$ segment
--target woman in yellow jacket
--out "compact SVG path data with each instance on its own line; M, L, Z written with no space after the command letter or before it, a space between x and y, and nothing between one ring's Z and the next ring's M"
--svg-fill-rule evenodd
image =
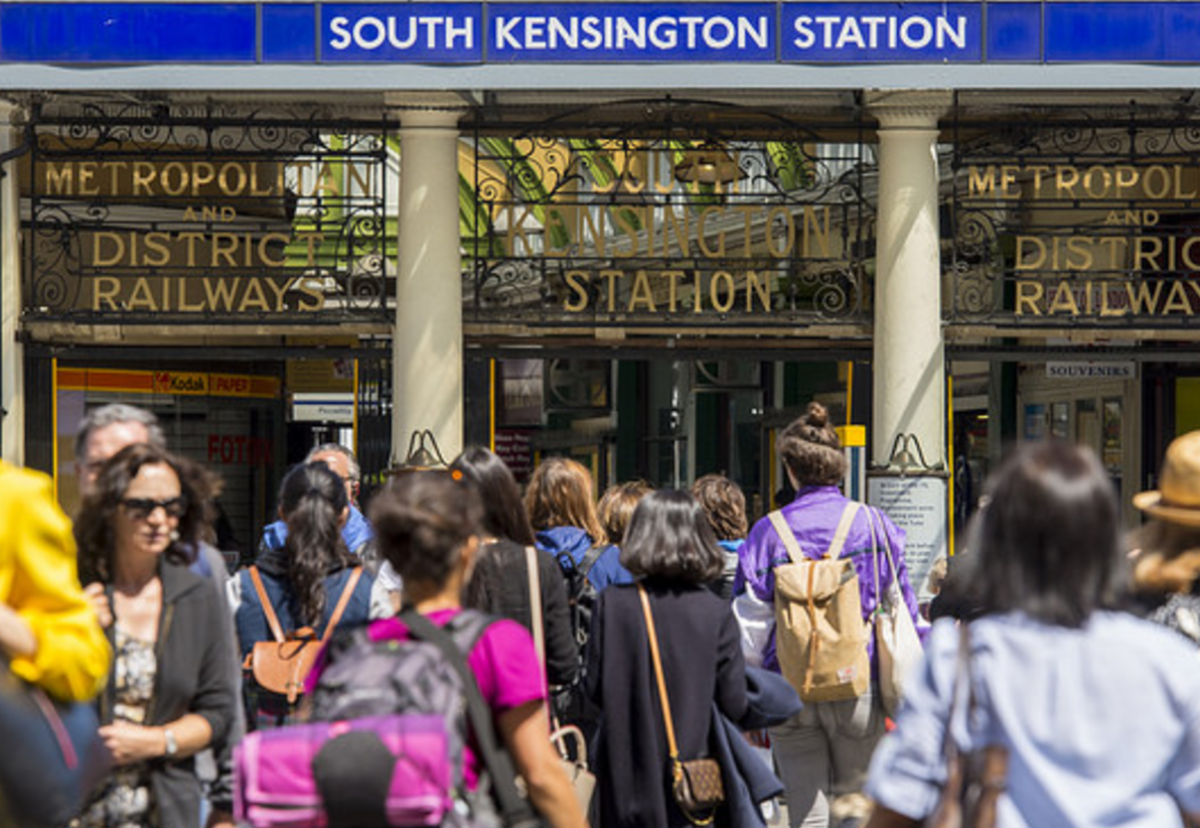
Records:
M8 659L11 672L64 701L84 701L92 698L102 689L112 655L94 609L80 586L77 574L76 547L70 521L54 500L50 480L46 475L0 462L0 650Z

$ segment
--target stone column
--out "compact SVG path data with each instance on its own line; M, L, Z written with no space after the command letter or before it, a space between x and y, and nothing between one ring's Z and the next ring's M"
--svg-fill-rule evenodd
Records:
M403 111L400 120L400 196L395 328L393 338L393 381L392 462L404 463L413 432L430 430L447 462L461 452L463 436L463 353L458 192L457 124L461 111Z
M0 425L0 457L13 464L23 465L25 456L25 410L24 349L18 336L22 304L20 260L20 224L17 161L10 161L3 166L3 176L0 180L0 407L4 412ZM20 143L21 131L13 125L22 113L18 106L6 101L0 101L0 154L8 152ZM50 412L39 412L44 417Z
M879 121L878 143L879 182L876 261L873 386L874 396L872 438L874 464L887 466L898 434L916 438L928 465L945 464L945 371L942 326L937 146L938 120L952 104L950 91L880 91L866 94L868 112Z

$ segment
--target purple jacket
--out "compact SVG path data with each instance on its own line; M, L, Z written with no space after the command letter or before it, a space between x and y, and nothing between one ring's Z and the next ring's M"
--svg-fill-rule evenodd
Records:
M779 672L775 650L774 625L775 566L791 562L786 549L768 516L753 525L742 549L734 585L735 611L743 625L743 643L760 649L763 667ZM852 557L858 576L864 622L874 612L879 602L875 581L875 567L879 564L879 589L886 592L894 577L898 577L903 597L916 624L919 616L916 596L909 581L904 558L905 532L877 509L872 509L887 534L897 572L893 573L887 565L882 536L877 540L877 555L872 557L872 538L868 510L865 505L854 518L840 557ZM827 551L848 500L835 485L802 487L791 504L782 508L785 520L795 535L801 549L809 558L820 558ZM874 666L874 637L867 644Z

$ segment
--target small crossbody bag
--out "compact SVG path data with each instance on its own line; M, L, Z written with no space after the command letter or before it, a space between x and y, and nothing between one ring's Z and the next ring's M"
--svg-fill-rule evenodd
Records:
M712 757L684 761L680 759L674 731L672 715L665 683L656 631L647 593L640 583L637 587L642 606L667 738L671 770L671 790L674 800L686 818L696 826L706 826L713 823L719 806L724 802L725 798L721 766Z

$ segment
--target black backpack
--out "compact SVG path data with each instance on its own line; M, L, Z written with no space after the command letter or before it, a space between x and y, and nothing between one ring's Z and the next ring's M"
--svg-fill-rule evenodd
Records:
M589 572L608 547L602 544L592 546L577 564L567 551L558 553L557 559L566 581L572 628L572 632L580 652L581 656L587 643L590 627L592 611L596 601L597 591L595 586L588 577Z

